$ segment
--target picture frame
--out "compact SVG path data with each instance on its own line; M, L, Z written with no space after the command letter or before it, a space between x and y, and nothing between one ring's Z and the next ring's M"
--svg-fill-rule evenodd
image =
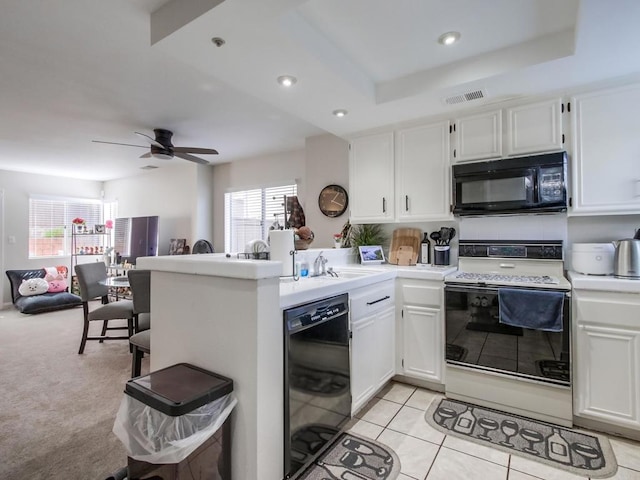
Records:
M106 228L104 224L97 224L95 225L94 226L94 233L102 234L106 233Z
M186 239L170 239L169 255L181 255L185 253L186 241Z
M368 246L360 246L358 247L360 255L361 264L381 264L385 262L385 258L382 246L378 245L371 246L367 245Z

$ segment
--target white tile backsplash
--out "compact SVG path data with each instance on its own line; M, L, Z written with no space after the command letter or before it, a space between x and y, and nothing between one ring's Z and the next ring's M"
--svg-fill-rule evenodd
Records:
M522 215L478 217L462 217L459 224L460 232L460 238L464 240L563 240L566 244L567 236L567 214L550 214L548 215Z

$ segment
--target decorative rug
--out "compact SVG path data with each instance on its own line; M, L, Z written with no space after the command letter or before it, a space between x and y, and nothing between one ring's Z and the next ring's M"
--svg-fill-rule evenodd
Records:
M336 439L314 463L295 479L298 480L392 480L397 478L400 472L400 462L396 453L388 447L374 440L348 433L342 433Z
M603 478L613 476L617 470L617 462L608 439L602 436L587 434L552 424L479 406L456 400L444 399L439 402L433 402L425 414L425 421L441 432L537 461L586 477Z

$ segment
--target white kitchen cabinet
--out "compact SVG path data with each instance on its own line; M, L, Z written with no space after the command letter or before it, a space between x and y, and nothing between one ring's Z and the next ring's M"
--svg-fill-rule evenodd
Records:
M451 216L450 209L450 199L451 195L449 153L450 148L449 121L398 130L396 134L395 166L396 178L396 221L423 221L447 219Z
M455 121L455 133L456 141L453 156L453 162L456 163L475 160L498 158L502 157L502 110L497 110L458 118Z
M395 373L395 297L393 281L387 281L368 287L362 288L350 293L351 313L351 374L352 414L364 406L388 381Z
M640 428L640 321L640 294L582 290L574 289L573 300L574 335L574 409L577 416L634 429Z
M515 156L552 151L560 151L564 148L563 139L562 120L563 106L560 98L516 106L505 109L507 122L506 155Z
M571 109L573 132L572 181L572 198L570 215L615 214L640 214L640 134L640 117L632 106L640 105L640 84L632 85L577 95L571 99Z
M393 131L379 134L357 137L350 141L349 172L350 219L351 223L381 223L393 221L395 212L394 199L394 140Z
M402 373L407 376L440 384L444 383L444 320L442 315L443 293L443 283L439 281L429 281L409 279L403 279L398 281L398 290L402 307L400 320L401 342L400 346Z

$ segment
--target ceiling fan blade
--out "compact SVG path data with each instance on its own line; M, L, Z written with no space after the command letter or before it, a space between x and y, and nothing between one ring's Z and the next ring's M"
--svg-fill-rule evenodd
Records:
M208 165L209 163L208 161L195 156L191 155L187 153L179 152L175 152L174 150L174 155L177 157L200 164L204 165Z
M150 148L147 146L136 145L130 144L121 143L102 141L96 140L92 140L93 143L99 143L117 145L130 146L134 147L143 148Z
M133 132L136 134L141 137L142 137L152 145L163 149L165 148L165 146L158 142L153 138L143 133L137 132Z
M152 156L151 152L147 152L147 153L141 155L139 158L151 158Z
M177 152L189 153L204 154L218 154L218 151L214 149L205 148L189 147L173 147L174 153Z

